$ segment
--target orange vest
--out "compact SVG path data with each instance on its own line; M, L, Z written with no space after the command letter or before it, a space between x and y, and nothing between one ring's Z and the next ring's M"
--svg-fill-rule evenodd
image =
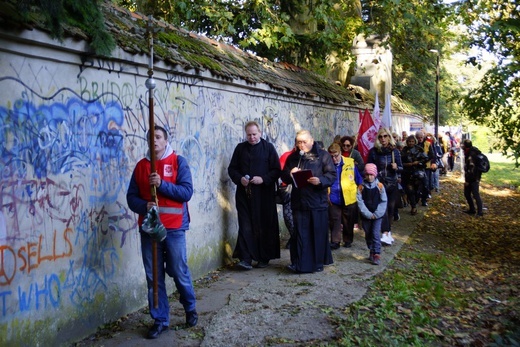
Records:
M159 189L157 189L157 195L160 219L165 228L170 229L181 228L183 215L183 202L178 202L164 196L159 193ZM136 164L135 174L136 182L138 183L140 195L144 200L152 201L151 187L149 183L149 176L151 173L151 164L148 158L144 158ZM176 182L178 168L177 155L174 153L161 160L156 160L156 171L161 177L162 181L166 181L175 184ZM141 226L145 216L140 214L138 222Z

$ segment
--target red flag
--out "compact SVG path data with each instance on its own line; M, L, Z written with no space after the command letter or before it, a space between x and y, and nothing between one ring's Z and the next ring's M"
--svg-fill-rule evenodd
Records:
M365 163L366 163L368 155L369 150L373 147L376 139L378 130L367 108L361 122L358 132L357 141L357 149L360 153Z

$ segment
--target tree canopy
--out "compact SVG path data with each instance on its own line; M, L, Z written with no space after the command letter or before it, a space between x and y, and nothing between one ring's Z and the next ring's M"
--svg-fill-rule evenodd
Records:
M489 126L502 141L500 146L504 153L512 154L518 160L520 153L519 84L520 58L519 7L514 0L460 0L456 1L430 0L263 0L110 0L120 5L162 19L175 25L231 44L271 60L291 63L330 77L331 71L353 68L352 44L359 34L376 35L382 38L381 44L391 50L393 55L392 77L394 94L405 100L413 111L433 120L435 101L435 80L437 53L441 62L449 60L451 53L462 52L468 54L470 47L494 53L496 64L486 72L476 87L469 88L460 81L462 76L447 71L442 63L440 109L441 125L466 117L478 123ZM101 13L96 10L97 0L78 1L20 0L18 6L22 15L32 6L39 6L55 36L60 37L60 24L79 25L92 39L91 45L98 54L106 55L115 44L105 32ZM468 56L467 64L479 69L484 65L480 55ZM462 35L453 29L462 24L466 29Z
M496 59L496 63L487 71L477 87L471 89L462 99L463 111L468 117L476 122L490 127L497 137L501 139L500 145L504 154L514 157L517 165L519 167L520 149L520 40L520 19L519 15L520 5L514 0L499 1L487 0L479 1L463 1L457 4L456 10L463 24L469 29L464 39L460 42L462 46L468 46L480 49L476 52L492 52ZM483 64L482 53L468 57L467 63L481 69Z
M304 2L295 0L257 0L253 1L235 0L218 1L208 0L174 1L164 0L118 0L118 4L150 13L171 23L213 38L220 39L274 61L284 61L330 76L330 71L338 69L338 65L345 62L353 67L352 45L358 34L380 35L383 45L391 50L394 55L392 76L395 94L405 100L415 112L433 118L435 87L436 56L429 51L433 49L442 52L452 38L449 29L449 8L440 0L410 0L406 1L386 0L312 0ZM448 114L450 100L441 98L441 114Z

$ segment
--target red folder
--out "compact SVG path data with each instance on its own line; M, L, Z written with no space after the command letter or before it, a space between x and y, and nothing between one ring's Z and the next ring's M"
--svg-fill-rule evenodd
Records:
M295 185L296 188L302 188L308 185L309 183L307 180L312 177L313 177L312 172L309 168L305 170L300 170L293 173L292 174L293 181Z

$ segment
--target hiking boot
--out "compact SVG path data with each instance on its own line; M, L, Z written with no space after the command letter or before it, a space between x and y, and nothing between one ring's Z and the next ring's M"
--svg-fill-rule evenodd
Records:
M380 254L374 254L372 260L372 264L375 265L380 265Z

